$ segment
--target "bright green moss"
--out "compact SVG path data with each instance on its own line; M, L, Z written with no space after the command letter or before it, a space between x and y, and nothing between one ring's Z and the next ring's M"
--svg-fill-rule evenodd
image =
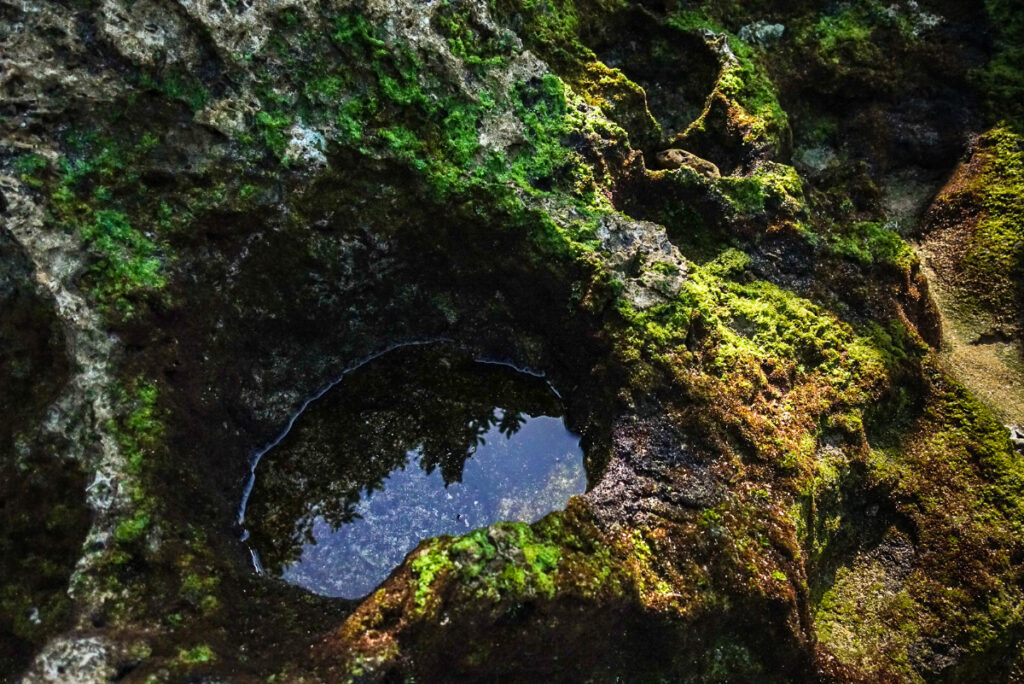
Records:
M91 268L97 279L92 292L103 301L112 302L123 311L130 311L132 306L127 299L127 295L143 289L155 290L164 287L165 280L161 272L162 264L156 256L157 247L154 242L132 226L125 214L116 210L104 209L96 212L90 221L81 226L80 233L86 245L98 251L101 257Z
M917 259L911 248L900 235L881 222L854 222L827 235L826 240L829 247L835 254L852 259L866 266L877 264L892 264L908 272Z
M150 515L144 511L136 511L132 517L120 521L115 529L114 536L118 543L125 544L131 544L137 542L143 537L150 526L151 520Z
M496 600L505 595L518 595L534 592L551 597L555 590L555 582L552 573L557 568L561 553L559 547L538 538L530 527L522 523L503 523L488 528L478 530L455 541L451 547L451 557L464 581L475 581L476 592ZM489 566L497 555L505 561L497 571Z
M742 270L745 256L737 250L730 250L706 266L695 268L678 303L700 312L703 321L714 328L720 336L715 353L715 366L722 370L734 366L741 358L784 359L794 362L800 370L832 373L839 382L849 367L848 351L856 349L854 330L820 308L788 291L766 282L742 283L727 279L728 273ZM664 319L664 315L679 305L667 305L648 317ZM673 317L678 321L688 320L690 314ZM686 335L685 327L680 333Z
M968 251L965 257L963 278L972 292L991 310L999 313L1013 310L1020 306L1024 283L1024 137L1006 124L987 133L981 141L985 156L984 169L975 184L982 215L971 237Z
M124 411L120 418L110 421L107 427L114 435L132 474L137 475L142 473L146 465L147 454L151 453L161 442L164 432L164 426L157 414L158 389L154 384L140 381L131 389L118 388L117 398Z
M262 137L264 144L280 158L284 157L285 149L289 139L289 130L294 124L292 117L283 113L272 113L268 111L259 111L255 118L256 127Z
M425 553L415 558L410 565L416 582L414 593L414 600L418 609L424 609L431 594L431 586L436 577L444 571L451 569L453 565L446 550L441 548L437 541Z
M719 180L719 187L735 211L742 214L756 214L765 212L765 194L763 186L757 179L750 177L727 177Z
M218 658L210 645L202 644L179 652L178 657L179 661L187 665L195 665L206 664L214 661Z
M154 384L137 379L112 389L112 394L117 410L116 417L108 421L106 428L116 441L126 463L125 471L129 478L122 483L122 487L129 493L132 507L122 515L114 530L114 539L122 546L120 557L110 557L110 562L117 564L127 563L151 528L156 518L157 506L154 498L149 494L155 469L154 454L162 446L164 427L157 408L158 390Z
M759 49L746 43L709 16L705 9L677 11L669 16L666 24L684 31L707 31L726 36L731 52L736 58L735 63L727 64L720 76L716 87L724 96L737 102L751 118L749 135L752 139L775 140L788 136L788 116L779 103L777 90L762 62L762 56Z
M514 35L507 30L503 29L496 33L486 29L475 21L467 6L450 0L444 0L433 18L440 31L446 36L451 52L461 58L470 69L479 73L491 67L499 67L505 65L513 51Z
M805 201L802 181L793 167L771 162L760 165L751 176L732 176L724 177L716 181L716 188L725 198L737 213L755 215L769 213L773 215L781 214L790 217L800 215L806 211Z
M515 113L525 126L530 148L520 152L511 162L507 175L523 188L545 191L576 188L581 179L574 177L577 171L582 172L578 157L565 147L562 141L571 128L567 115L566 94L564 84L555 76L547 74L537 83L521 83L516 86L512 98Z
M145 199L145 188L141 186L139 170L160 142L154 134L144 133L118 140L88 132L72 131L65 138L65 153L58 158L53 168L31 159L31 184L49 194L49 223L68 231L75 231L93 256L86 282L90 293L108 312L127 318L133 315L138 296L142 293L159 291L167 284L163 272L166 255L156 237L141 230L129 212ZM135 194L122 195L121 188L130 187ZM27 168L28 161L21 164Z
M566 523L562 513L553 513L532 526L522 523L499 523L456 538L444 537L428 542L428 547L410 563L415 614L421 615L430 611L438 597L438 582L443 576L453 583L442 586L453 587L471 597L496 602L514 601L531 597L552 597L559 591L592 598L607 593L620 594L626 566L623 559L614 557L611 549L586 535L584 530Z

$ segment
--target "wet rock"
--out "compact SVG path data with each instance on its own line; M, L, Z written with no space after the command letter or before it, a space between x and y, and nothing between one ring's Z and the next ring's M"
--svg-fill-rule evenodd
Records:
M616 425L613 434L614 455L600 483L587 494L587 499L593 503L598 517L610 525L621 519L642 520L649 515L678 520L684 509L701 510L713 506L722 499L721 486L709 466L686 441L676 428L662 421L626 419Z

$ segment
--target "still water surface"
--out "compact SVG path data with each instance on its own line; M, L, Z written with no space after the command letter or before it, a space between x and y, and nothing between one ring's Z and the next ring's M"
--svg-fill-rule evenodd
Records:
M586 479L578 437L565 427L560 400L544 379L503 365L480 362L467 353L447 344L396 349L353 371L300 415L289 433L258 462L255 482L246 506L245 521L265 571L322 595L358 599L373 590L422 539L445 534L459 534L503 519L530 522L565 506L570 496L586 491Z

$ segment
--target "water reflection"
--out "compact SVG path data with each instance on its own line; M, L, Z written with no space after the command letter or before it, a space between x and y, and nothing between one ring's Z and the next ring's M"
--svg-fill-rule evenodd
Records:
M561 403L544 380L504 366L477 362L469 354L443 344L396 350L348 374L340 384L307 408L284 440L261 459L245 516L253 544L267 572L326 596L361 597L376 587L421 539L447 533L458 534L500 520L532 521L565 505L570 495L584 492L586 483L578 439L563 426Z

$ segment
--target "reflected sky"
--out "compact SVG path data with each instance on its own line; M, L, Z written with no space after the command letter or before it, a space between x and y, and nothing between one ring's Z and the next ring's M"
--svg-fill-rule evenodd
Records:
M586 479L579 439L565 428L560 401L543 379L501 365L478 362L465 352L444 344L395 350L354 371L302 414L287 437L260 461L246 513L251 542L267 572L322 595L357 599L373 590L422 539L445 534L461 534L500 520L533 521L565 505L571 495L585 492Z
M585 491L586 484L577 437L568 432L560 418L530 417L509 439L495 426L484 435L483 441L463 467L462 481L446 485L439 469L429 473L420 466L421 454L417 451L409 452L407 462L384 479L383 488L363 498L355 507L355 520L336 529L319 515L313 520L313 543L305 543L299 560L283 569L283 578L322 595L356 598L371 592L420 540L444 534L461 534L499 520L534 521L552 510L564 507L570 496Z

